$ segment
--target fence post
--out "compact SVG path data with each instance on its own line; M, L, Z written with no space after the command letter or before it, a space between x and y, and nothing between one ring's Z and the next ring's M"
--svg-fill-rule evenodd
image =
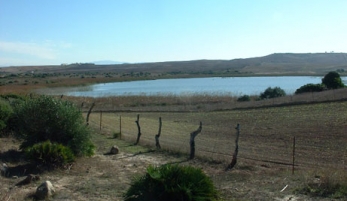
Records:
M294 174L295 164L295 140L296 142L295 137L294 135L293 142L293 149L292 164L292 174Z
M235 129L237 130L236 134L235 145L235 149L233 155L233 157L231 163L227 166L226 170L230 170L231 169L235 166L237 162L238 148L238 144L240 132L240 124L237 124L236 128Z
M122 132L122 125L121 114L120 116L119 122L120 128L120 138L121 140Z
M95 102L93 102L87 114L86 121L87 127L89 124L89 117L94 106L95 106Z
M159 117L159 128L158 133L159 134L155 135L156 147L157 149L161 149L160 143L159 142L159 138L161 133L162 123L161 117Z
M102 128L102 111L100 111L100 131Z
M197 130L190 133L190 155L189 159L194 159L195 155L195 137L201 132L202 128L202 123L200 120L200 125L198 129Z
M135 144L136 146L139 142L141 134L141 130L139 122L139 113L137 116L137 120L135 122L137 126L138 130L138 134L137 139Z

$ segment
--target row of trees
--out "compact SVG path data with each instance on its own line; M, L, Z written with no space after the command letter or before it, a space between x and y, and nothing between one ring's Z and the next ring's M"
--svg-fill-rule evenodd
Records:
M322 83L318 84L311 84L313 83L307 84L305 85L296 90L295 94L298 94L310 92L320 92L324 90L335 89L341 88L345 87L340 76L338 72L332 71L325 75L323 79L322 78Z
M302 86L295 91L295 94L307 93L310 92L320 92L325 90L336 89L345 87L340 76L338 72L332 71L325 75L322 79L322 83L316 84L314 84L310 83L303 86ZM268 87L265 91L261 93L257 99L258 100L268 99L273 98L284 96L286 95L285 91L279 87ZM249 101L251 100L250 96L246 95L239 97L237 101Z

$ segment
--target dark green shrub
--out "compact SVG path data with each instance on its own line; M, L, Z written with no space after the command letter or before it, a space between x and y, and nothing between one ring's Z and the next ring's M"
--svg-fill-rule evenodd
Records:
M217 200L218 196L218 193L213 184L212 180L203 173L202 170L189 166L167 165L157 167L149 166L147 169L147 173L143 176L135 179L125 194L125 200L140 201L149 201L147 200L156 201L178 201L176 200L185 201L210 201Z
M275 88L268 87L264 92L260 94L260 99L267 99L279 97L284 96L286 95L285 91L279 87L275 87Z
M329 89L336 89L345 87L345 86L342 81L340 76L338 72L332 71L325 75L323 79L322 80L322 84L323 84Z
M240 97L236 100L239 102L241 102L250 101L251 99L249 95L244 95Z
M75 155L92 155L93 153L94 147L90 140L90 130L86 125L83 117L81 111L70 102L46 96L39 96L39 97L26 100L14 107L15 120L16 128L15 133L18 138L23 139L23 143L21 144L21 148L24 149L31 147L35 144L49 140L53 143L61 144L70 148Z
M0 95L1 98L8 100L14 99L19 100L25 100L26 98L20 95L16 94L11 94L12 93L8 94L4 94Z
M40 164L51 166L58 167L63 165L74 161L74 155L70 148L66 147L61 144L52 143L49 141L45 141L47 142L43 142L33 145L32 147L28 147L25 149L25 153L28 159L37 163Z
M7 126L8 125L8 121L12 115L13 113L12 107L10 105L7 101L4 101L0 99L0 135Z
M295 91L295 94L298 94L312 92L320 92L324 90L325 89L324 85L320 84L307 84L303 86L302 86Z

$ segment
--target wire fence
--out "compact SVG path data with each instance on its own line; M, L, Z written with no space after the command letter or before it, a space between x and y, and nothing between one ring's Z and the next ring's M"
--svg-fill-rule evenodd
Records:
M318 167L346 168L347 152L347 101L337 103L323 104L318 106L296 107L285 107L281 109L270 108L259 111L255 110L217 112L171 113L167 112L119 113L92 113L90 120L92 124L110 135L121 131L121 139L135 143L138 133L138 129L135 122L138 114L140 115L139 122L141 133L140 144L155 148L155 136L158 132L159 124L159 116L163 119L160 140L161 149L188 154L190 149L189 145L190 133L198 128L199 120L203 122L202 132L195 139L196 156L216 161L230 162L235 146L234 142L236 134L235 125L240 122L241 127L239 145L239 160L248 160L289 166L293 165L293 150L295 146L295 166L306 168ZM324 107L317 111L315 107Z

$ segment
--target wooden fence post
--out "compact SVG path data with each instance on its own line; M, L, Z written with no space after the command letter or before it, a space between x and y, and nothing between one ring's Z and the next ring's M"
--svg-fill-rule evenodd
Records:
M293 149L292 164L292 174L294 174L295 164L295 146L296 142L295 137L294 135L293 142Z
M190 132L190 155L189 159L193 159L195 156L195 137L201 132L202 128L202 123L200 120L200 125L198 129L197 130L192 132L191 134Z
M120 138L121 140L122 132L122 125L121 114L120 116L119 122L120 128Z
M159 119L159 128L158 133L159 134L155 135L156 147L157 149L161 149L160 142L159 144L159 139L161 132L162 124L162 120L160 116Z
M238 123L237 126L235 129L237 130L236 134L235 145L235 149L233 155L233 157L231 163L227 166L226 170L230 170L231 169L235 166L237 162L238 148L238 143L240 132L240 126Z
M86 121L87 127L89 124L89 117L92 110L95 105L95 103L94 101L90 108L87 114Z
M138 134L137 139L135 143L136 146L139 142L141 134L141 129L139 123L139 113L137 116L137 120L135 122L137 126L138 130Z
M100 131L102 128L102 111L100 111Z

